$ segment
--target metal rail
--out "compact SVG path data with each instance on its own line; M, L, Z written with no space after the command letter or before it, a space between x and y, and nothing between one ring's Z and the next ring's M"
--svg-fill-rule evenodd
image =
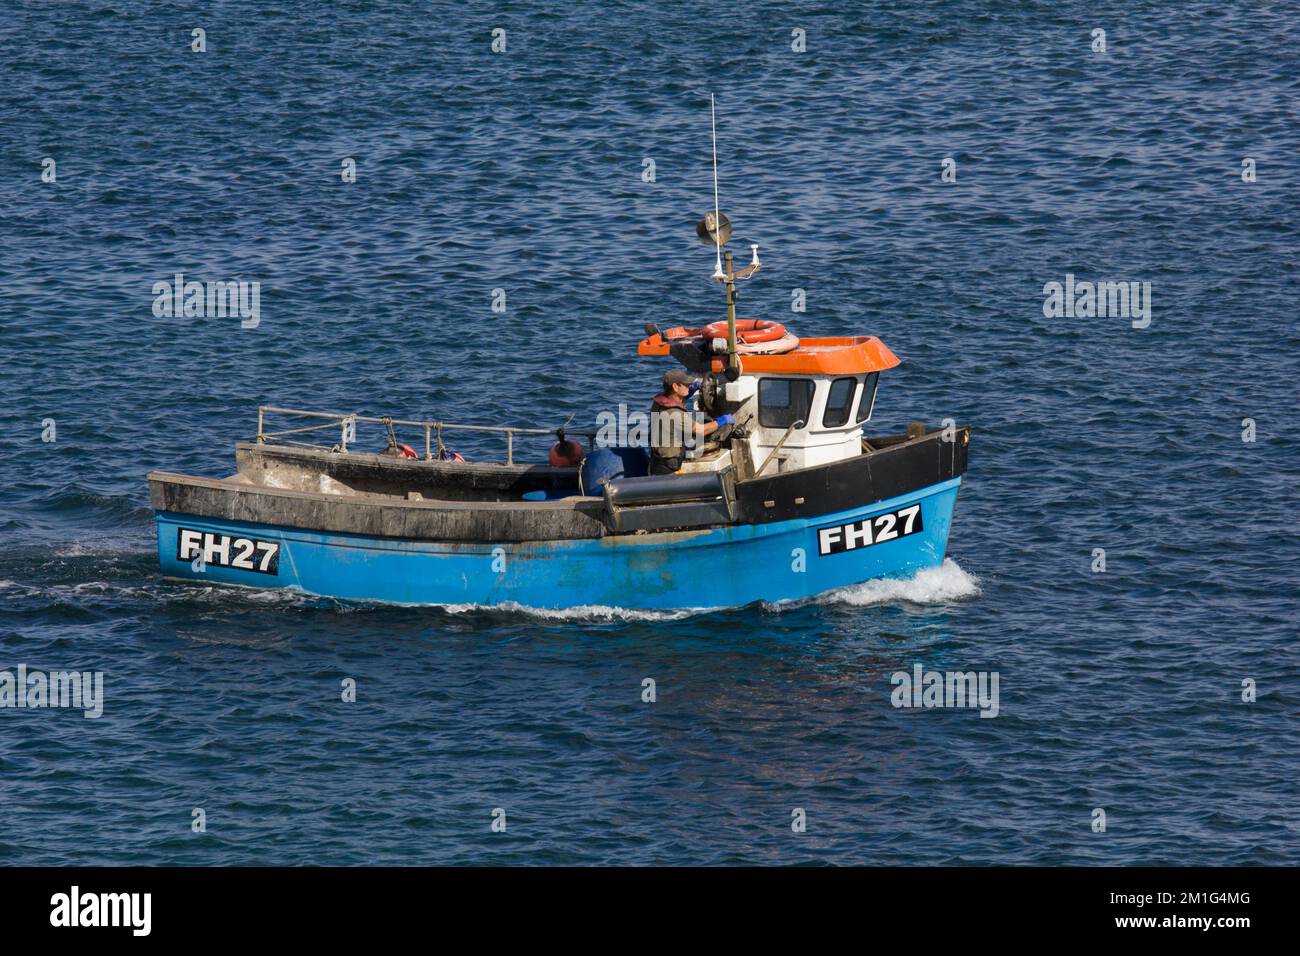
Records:
M755 473L753 477L758 478L763 472L783 446L793 430L804 427L807 422L800 420L790 424L780 439Z
M423 429L425 442L425 460L434 460L433 439L436 432L439 452L443 449L442 433L446 430L505 433L507 448L507 465L513 465L514 435L554 435L558 429L529 428L510 426L467 425L436 420L405 420L383 417L366 416L355 413L334 413L270 406L258 406L257 443L264 444L268 438L281 439L286 444L308 447L324 447L313 443L288 440L283 437L338 427L340 431L340 441L337 447L342 452L348 452L349 431L354 442L356 424L361 422ZM288 415L329 420L323 424L269 432L265 431L265 418L267 414ZM563 426L566 436L579 436L591 439L598 433L589 431L572 431Z

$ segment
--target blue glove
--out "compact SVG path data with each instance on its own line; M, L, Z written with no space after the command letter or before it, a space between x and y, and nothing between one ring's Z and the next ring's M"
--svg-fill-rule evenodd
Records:
M688 400L698 392L701 386L701 380L697 379L690 384L687 397Z
M732 425L735 420L734 416L730 414L725 414L719 417L715 420L719 429L728 425Z

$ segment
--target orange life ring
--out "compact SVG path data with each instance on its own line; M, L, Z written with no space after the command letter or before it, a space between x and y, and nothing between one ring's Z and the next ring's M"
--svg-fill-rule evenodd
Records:
M750 345L776 341L786 336L785 327L781 324L766 320L740 319L735 322L737 339L739 343ZM704 337L710 339L726 338L728 334L728 323L723 320L706 325L703 332Z

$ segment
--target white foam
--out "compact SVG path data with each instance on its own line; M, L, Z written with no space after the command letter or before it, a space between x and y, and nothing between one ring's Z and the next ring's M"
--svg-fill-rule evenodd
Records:
M311 594L297 587L284 587L266 588L236 584L228 582L212 583L202 583L194 579L169 579L165 583L171 587L164 588L158 596L161 600L180 603L203 602L223 603L243 601L274 605L293 606L307 606L322 602L335 602L333 598Z
M53 551L56 557L74 557L97 556L109 553L109 549L93 547L85 545L78 541L57 548Z
M153 553L155 549L133 538L120 540L110 539L106 540L101 538L92 543L79 540L68 542L54 548L54 555L61 558L100 557L121 558Z
M500 612L517 613L553 621L664 621L679 620L701 613L708 613L709 609L644 610L616 606L596 605L586 605L555 609L537 608L509 601L494 605L464 604L436 605L449 613Z
M940 604L980 594L979 580L964 570L951 558L946 558L940 567L923 569L910 579L876 579L827 592L813 599L821 603L840 603L856 606L869 606L891 603Z
M101 595L153 601L225 603L236 599L273 605L302 606L335 599L313 595L296 588L256 588L227 584L200 584L187 580L183 586L128 585L118 582L96 580L66 584L36 586L10 580L0 580L0 590L15 590L26 596L39 596L49 599L75 599ZM909 579L877 579L823 593L809 598L763 603L763 608L780 611L810 604L837 604L860 607L905 603L933 605L971 597L980 594L979 580L949 558L938 568L924 569ZM494 613L516 614L554 622L668 622L720 611L726 608L639 609L605 605L584 605L552 609L529 606L513 602L490 605L462 603L444 604L409 604L402 602L342 602L337 603L338 610L381 606L436 607L450 614Z
M940 604L980 594L979 579L963 570L952 558L946 558L940 567L924 569L907 579L877 579L826 592L809 598L763 603L764 608L778 611L809 604L843 604L862 607L896 603ZM589 605L558 609L537 608L512 602L496 605L461 604L437 605L449 613L498 612L516 613L556 621L672 621L723 610L728 608L694 608L670 610L641 610L617 606Z

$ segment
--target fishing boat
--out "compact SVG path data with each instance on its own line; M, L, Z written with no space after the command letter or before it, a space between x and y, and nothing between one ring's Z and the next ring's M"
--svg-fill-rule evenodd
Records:
M867 436L880 381L901 362L877 336L800 338L779 323L736 316L736 286L762 269L756 244L749 265L736 270L730 250L731 223L717 206L715 145L715 203L696 231L716 251L713 278L726 291L726 318L699 326L645 327L638 355L671 360L695 378L689 417L728 423L700 439L690 433L667 439L640 431L491 426L261 406L254 441L236 444L236 473L219 479L152 471L148 476L161 570L167 578L266 588L286 588L346 600L426 605L511 605L529 608L701 609L798 600L875 579L906 577L943 563L969 444L969 426L930 429L915 421L902 433ZM451 433L497 433L506 440L505 462L468 461L448 451L444 438ZM671 474L650 474L646 444L681 443L680 466ZM516 442L556 437L545 462L516 461ZM359 448L358 429L383 427L387 443L377 452ZM293 427L267 428L280 417Z

